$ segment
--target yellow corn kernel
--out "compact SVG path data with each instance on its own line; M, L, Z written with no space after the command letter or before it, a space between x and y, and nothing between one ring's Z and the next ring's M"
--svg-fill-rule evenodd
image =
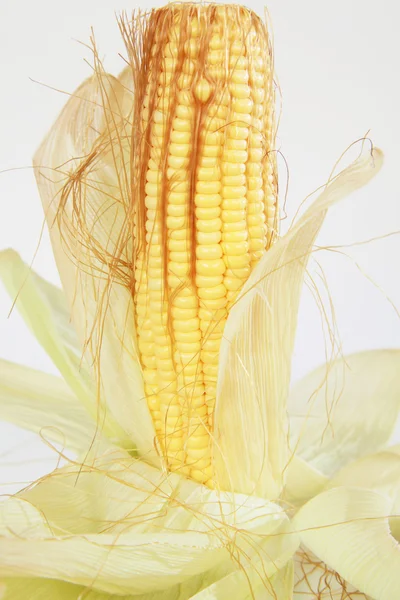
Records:
M135 200L133 211L135 263L134 299L138 350L143 369L146 397L155 428L158 445L168 468L213 487L212 447L213 415L216 399L219 351L229 309L259 259L271 243L276 229L276 193L272 76L269 57L269 42L265 27L251 11L236 5L216 5L182 3L150 11L146 27L140 26L141 45L137 49L138 66L143 57L140 48L147 47L150 59L143 74L144 93L137 98L138 129L134 135L133 196Z

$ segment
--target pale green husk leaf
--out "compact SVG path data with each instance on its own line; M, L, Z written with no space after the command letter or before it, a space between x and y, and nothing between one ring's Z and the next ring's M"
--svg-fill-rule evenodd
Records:
M376 454L367 456L355 461L344 467L337 473L329 483L327 487L348 486L354 486L371 489L384 494L392 499L391 519L389 520L392 533L397 540L400 541L400 446L394 446Z
M128 143L128 136L124 134L124 119L120 108L127 90L111 75L98 73L79 87L69 100L36 154L34 160L36 177L48 224L56 261L71 310L73 321L90 362L95 365L95 375L109 410L140 452L150 460L157 461L154 445L155 432L145 398L141 370L135 347L135 327L132 298L129 290L116 279L124 277L124 261L129 260L129 248L118 246L128 224L127 215L129 208L129 181L121 148ZM69 176L81 172L81 179Z
M43 439L55 442L68 449L78 452L83 452L87 451L96 438L101 438L101 432L97 430L95 423L64 381L58 377L40 372L20 365L0 360L0 418L41 435Z
M371 600L366 595L358 591L350 584L339 576L337 572L331 569L321 560L311 552L302 547L296 555L294 562L295 567L294 574L294 587L293 600Z
M285 564L297 547L296 536L288 536L291 546L287 547L286 536L272 536L269 549L263 550L264 541L288 521L285 513L278 506L258 498L215 491L173 474L168 475L140 461L132 459L125 453L115 450L88 464L72 466L56 471L34 487L7 501L2 506L0 549L0 572L6 577L20 576L58 579L109 593L134 594L157 592L184 583L194 592L239 568L250 568L252 556L261 561L261 567L276 571L270 563Z
M71 315L63 291L42 278L23 262L18 253L12 250L0 251L0 277L20 313L30 329L56 366L75 396L85 408L83 415L87 411L104 435L126 447L132 446L123 431L116 423L109 413L105 413L103 403L99 401L94 391L94 379L86 362L75 330L71 322ZM88 427L88 435L94 431L92 423ZM25 426L23 414L20 414L21 426ZM45 421L50 415L43 415ZM76 400L72 400L71 405L76 404ZM83 411L80 407L77 416Z
M82 587L73 585L63 582L52 580L29 578L18 578L4 579L0 577L0 600L79 600L79 597L83 590ZM83 596L89 599L94 600L93 596ZM3 587L3 596L2 593L2 585Z
M280 598L282 600L290 600L293 588L292 557L298 546L298 539L288 524L284 523L282 527L258 548L255 557L246 567L235 571L222 578L194 596L192 600L224 600L228 598L232 600L264 600Z
M42 278L23 262L17 252L11 249L0 252L0 277L17 309L36 338L50 357L71 389L84 405L94 412L95 408L91 390L91 378L82 355L82 350L75 331L71 323L71 317L63 291Z
M310 464L305 461L298 455L294 455L290 459L286 469L286 478L285 487L283 493L283 497L285 501L295 505L302 504L322 491L327 484L329 479L321 473Z
M389 525L389 517L392 512L392 499L374 491L358 488L340 487L321 493L301 508L294 520L294 525L306 547L321 560L357 589L377 600L386 600L400 597L400 546L391 533Z
M231 308L221 344L215 417L215 446L214 451L217 477L221 487L271 498L277 497L282 489L284 468L288 460L286 410L290 379L291 362L301 291L308 258L329 207L366 183L378 172L383 160L379 150L361 158L339 174L325 189L292 229L271 248L265 254L244 286L236 304Z
M289 400L290 428L292 450L297 452L299 456L326 475L331 475L351 460L380 450L388 441L396 424L400 408L400 350L387 349L366 351L347 356L310 373L293 388Z

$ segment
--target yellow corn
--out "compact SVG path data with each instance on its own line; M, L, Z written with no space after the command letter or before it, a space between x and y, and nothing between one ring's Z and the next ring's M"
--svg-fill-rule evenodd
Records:
M152 12L140 24L141 42L131 49L136 64L141 63L135 81L133 193L135 269L134 296L139 353L144 375L146 396L157 434L157 441L168 467L212 486L211 445L220 342L229 309L254 266L271 243L276 229L277 210L276 205L277 190L274 151L274 97L272 59L266 27L253 12L236 5L173 4Z

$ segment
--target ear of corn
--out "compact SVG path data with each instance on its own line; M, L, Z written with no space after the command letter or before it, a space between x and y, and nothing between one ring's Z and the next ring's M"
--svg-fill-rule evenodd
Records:
M134 295L139 354L142 365L147 399L157 434L157 444L169 468L212 486L212 450L211 445L220 341L229 309L253 268L274 237L277 219L274 144L274 101L272 61L266 26L252 12L237 5L173 5L151 12L144 26L141 22L141 48L132 43L133 64L142 63L134 74L136 91L134 117L132 194L133 198L135 261Z

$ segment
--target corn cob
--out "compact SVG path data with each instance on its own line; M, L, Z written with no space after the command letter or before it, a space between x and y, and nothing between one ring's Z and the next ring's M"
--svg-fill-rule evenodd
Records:
M141 67L135 71L135 91L132 182L134 246L134 298L139 354L143 369L146 396L157 435L157 442L168 468L211 486L213 477L211 446L220 342L229 309L250 273L272 241L276 230L277 210L277 188L274 153L274 98L272 61L268 35L265 25L253 12L236 5L172 4L149 14L140 22L141 44L133 45L132 63Z

